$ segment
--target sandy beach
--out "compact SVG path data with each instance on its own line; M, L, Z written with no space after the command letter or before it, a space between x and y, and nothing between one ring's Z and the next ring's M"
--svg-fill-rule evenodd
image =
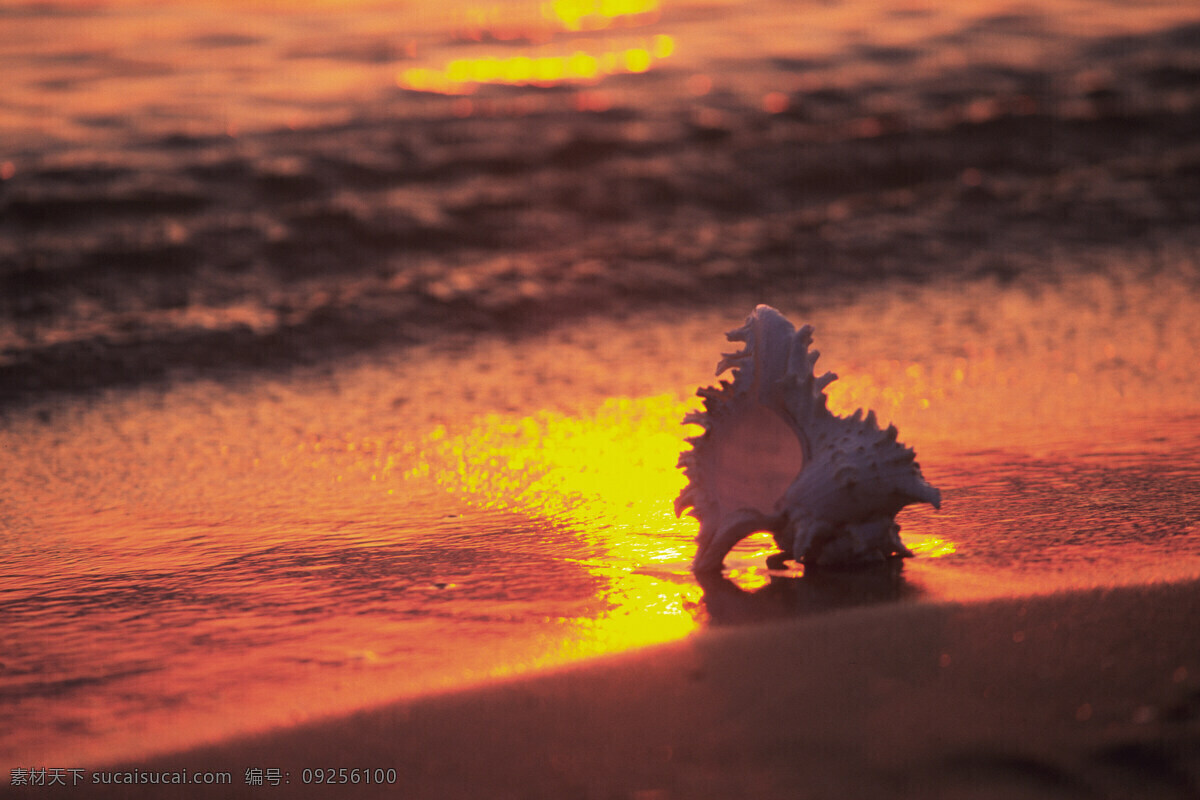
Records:
M1200 11L1192 3L1012 2L642 0L533 2L47 0L0 7L0 788L16 797L362 796L524 798L1184 798L1200 796L1200 466ZM868 409L897 427L944 504L906 508L897 519L913 559L866 571L768 571L769 537L748 538L727 556L721 576L692 575L696 521L673 514L689 414L735 329L759 302L813 326L834 413ZM222 785L152 785L148 777L184 773Z
M1200 792L1200 627L1200 582L979 603L875 607L699 633L685 640L518 680L386 706L372 711L139 763L102 767L120 773L228 771L233 779L221 796L476 798L826 798L1193 798ZM213 787L101 786L79 784L89 797L212 797ZM395 784L315 785L317 771L340 771L394 769ZM281 786L247 785L247 770L277 770ZM43 797L46 789L13 790L11 797Z

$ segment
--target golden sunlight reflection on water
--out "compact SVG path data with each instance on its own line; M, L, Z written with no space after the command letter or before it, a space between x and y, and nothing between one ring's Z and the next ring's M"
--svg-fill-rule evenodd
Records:
M470 94L483 84L548 87L563 84L593 84L610 75L645 73L675 52L675 37L662 33L634 38L579 38L578 34L651 25L659 19L659 0L548 0L542 3L472 6L462 12L463 20L458 37L465 42L490 45L489 51L441 61L426 56L422 65L406 67L395 76L397 85L407 90L452 95ZM513 43L537 43L536 47L523 46L512 54Z
M551 86L563 83L591 84L609 75L644 73L674 52L674 38L664 34L659 34L627 47L595 53L580 49L564 54L544 50L513 56L491 56L451 60L444 68L416 67L405 68L396 78L400 88L445 94L470 94L481 84L502 84L518 86Z

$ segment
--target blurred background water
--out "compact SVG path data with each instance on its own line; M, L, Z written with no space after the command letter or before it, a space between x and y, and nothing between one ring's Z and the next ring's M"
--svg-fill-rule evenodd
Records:
M0 450L0 752L9 762L66 767L163 750L683 636L698 628L875 602L968 599L1200 576L1200 400L1192 362L1200 338L1196 247L1200 206L1200 13L1189 3L1062 2L1048 5L812 2L200 3L6 3L0 16ZM763 539L738 548L725 578L698 582L688 572L695 523L672 517L685 413L727 344L721 337L761 301L814 325L835 411L866 407L895 422L946 501L942 510L909 508L899 519L917 557L898 567L846 575L767 574Z

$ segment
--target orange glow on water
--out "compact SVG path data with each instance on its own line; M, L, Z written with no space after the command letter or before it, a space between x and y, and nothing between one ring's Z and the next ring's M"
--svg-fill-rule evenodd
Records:
M492 56L451 60L443 67L414 67L403 70L396 78L398 86L409 90L444 94L468 94L483 84L526 86L548 86L566 83L590 84L611 75L647 72L658 62L671 56L675 47L673 37L659 34L643 41L639 46L601 52L595 54L579 48L567 55L534 52L504 57Z
M465 39L475 41L491 40L495 41L544 40L558 33L585 33L617 28L641 27L656 22L660 14L659 0L545 0L547 2L510 5L473 6L460 12L461 28L459 35Z
M790 106L790 101L786 94L777 91L773 91L764 96L762 104L764 110L769 113L778 114L787 111Z
M596 39L590 34L612 28L638 28L658 21L659 0L548 0L540 5L495 6L467 8L460 41L486 43L539 42L537 48L499 53L473 54L438 64L436 57L398 72L394 80L399 87L414 91L453 95L470 94L480 85L549 86L564 84L592 84L612 75L645 73L675 52L675 40L671 35L659 34L635 40ZM565 38L570 43L554 42Z
M542 5L542 14L545 19L558 22L565 30L572 31L599 30L611 27L615 24L635 25L646 24L658 18L659 0L550 0Z

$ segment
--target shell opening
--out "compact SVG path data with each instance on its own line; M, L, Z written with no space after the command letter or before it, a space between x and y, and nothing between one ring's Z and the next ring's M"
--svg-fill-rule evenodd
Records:
M722 436L716 437L715 450L714 488L719 506L726 511L752 509L763 514L775 514L777 504L804 466L803 450L794 432L778 414L764 406L755 404L729 422Z

